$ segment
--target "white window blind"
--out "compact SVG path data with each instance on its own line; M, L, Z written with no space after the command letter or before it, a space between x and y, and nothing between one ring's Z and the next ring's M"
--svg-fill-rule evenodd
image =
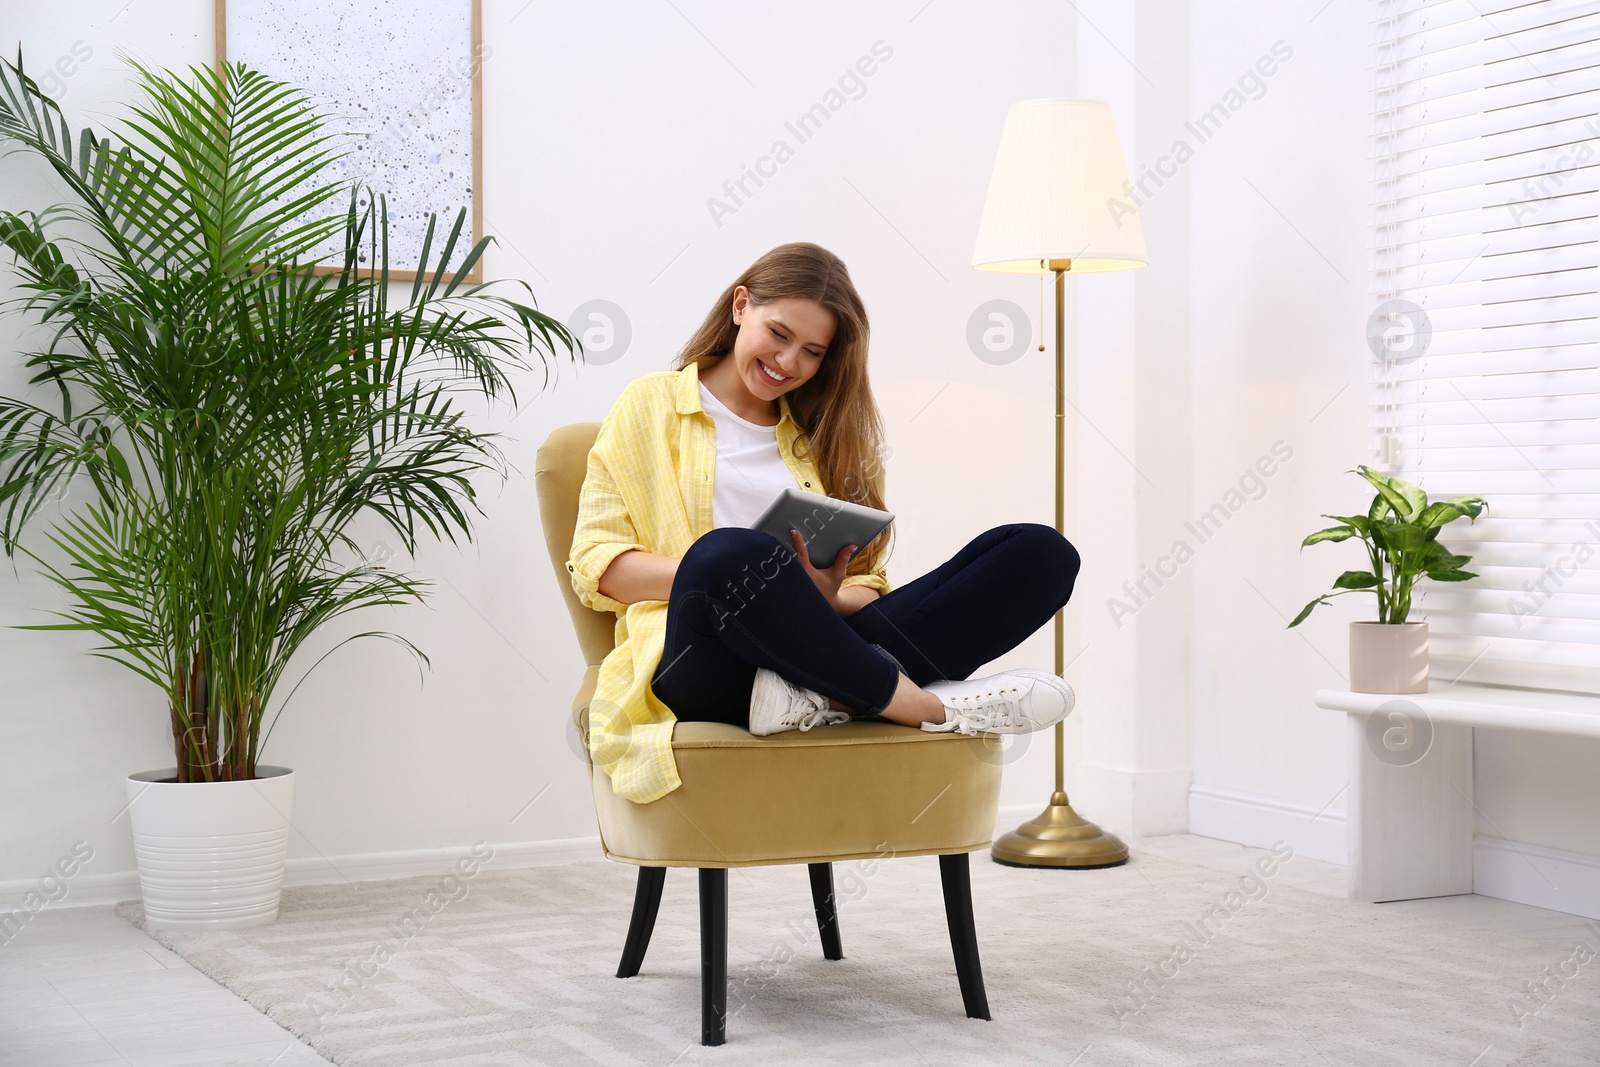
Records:
M1421 484L1434 499L1479 494L1490 510L1471 527L1464 518L1446 528L1440 540L1474 559L1466 568L1482 576L1468 584L1421 583L1413 617L1429 621L1435 683L1460 681L1600 692L1600 292L1600 0L1376 0L1371 289L1377 333L1388 329L1391 345L1376 342L1371 388L1374 465Z

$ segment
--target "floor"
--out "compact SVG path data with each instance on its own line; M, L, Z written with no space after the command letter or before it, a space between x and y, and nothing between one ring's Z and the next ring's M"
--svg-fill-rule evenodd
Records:
M0 954L0 1064L18 1067L103 1067L302 1067L329 1063L303 1042L112 912L111 905L42 910Z
M0 951L0 1063L22 1067L131 1067L302 1067L329 1063L294 1036L120 918L107 906L48 909L37 914L19 937ZM1384 904L1386 908L1405 909L1480 926L1486 931L1513 932L1569 945L1587 922L1579 917L1474 895ZM1187 834L1141 839L1133 847L1171 859L1233 873L1267 851ZM1299 856L1276 876L1284 883L1343 899L1344 868Z

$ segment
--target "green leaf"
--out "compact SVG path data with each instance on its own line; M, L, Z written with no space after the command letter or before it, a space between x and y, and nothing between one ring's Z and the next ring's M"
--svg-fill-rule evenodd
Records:
M1326 603L1328 599L1327 594L1316 598L1309 602L1289 624L1286 628L1292 628L1298 625L1306 619L1315 607L1322 603Z
M1474 496L1466 496L1464 497L1452 498L1446 502L1459 508L1467 515L1470 521L1474 521L1488 507L1487 503L1483 498Z
M1368 533L1369 517L1365 516L1348 516L1324 514L1323 517L1333 519L1351 527L1363 536Z
M1333 583L1335 588L1346 589L1366 589L1381 585L1381 579L1370 571L1350 570L1342 573Z
M1471 561L1471 556L1453 553L1441 543L1436 541L1428 541L1422 550L1413 557L1411 561L1423 570L1440 568L1456 569Z
M1426 532L1419 526L1408 523L1391 523L1384 526L1384 544L1390 551L1407 551L1421 548L1426 540Z
M1429 568L1425 571L1426 576L1434 581L1453 582L1466 581L1479 576L1475 573L1449 567Z
M107 458L118 477L126 488L131 491L134 487L131 473L128 463L120 450L114 445L108 443L105 450Z
M1302 543L1302 548L1316 543L1327 541L1338 542L1346 540L1356 535L1356 531L1351 526L1339 526L1321 530L1307 536Z
M1416 524L1426 529L1436 529L1467 515L1467 509L1451 501L1438 501L1427 506L1416 519Z
M1402 515L1407 522L1414 522L1428 504L1427 493L1419 486L1411 482L1391 476L1389 480L1390 487L1400 494L1407 504Z
M1414 490L1419 495L1422 491L1409 483L1399 482L1365 465L1360 465L1354 470L1377 489L1382 505L1376 500L1369 511L1369 518L1378 519L1383 517L1384 505L1393 510L1401 521L1409 521L1421 505L1414 505L1414 498L1408 498L1407 492ZM1425 503L1426 498L1424 494L1420 499ZM1407 487L1407 491L1402 491L1401 486Z

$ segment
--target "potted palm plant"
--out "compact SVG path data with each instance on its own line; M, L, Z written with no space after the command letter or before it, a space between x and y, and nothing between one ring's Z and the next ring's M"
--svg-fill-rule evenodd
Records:
M1417 485L1361 465L1354 470L1377 490L1366 515L1323 515L1341 524L1308 534L1301 546L1359 538L1367 550L1368 570L1347 570L1334 579L1334 591L1312 599L1288 625L1297 627L1319 605L1350 592L1371 592L1377 596L1378 620L1350 623L1350 684L1353 691L1377 693L1419 693L1428 691L1428 630L1426 621L1408 621L1414 587L1422 577L1445 582L1463 582L1478 576L1462 569L1471 557L1452 553L1436 539L1444 526L1465 516L1472 523L1488 506L1481 497L1462 497L1430 503L1426 492Z
M228 929L276 918L292 797L290 769L260 763L264 723L290 662L327 623L362 608L420 602L429 583L361 557L353 523L372 515L412 554L419 534L471 540L475 474L504 468L494 437L466 425L461 396L515 397L510 374L575 343L568 329L535 308L463 282L489 243L462 244L464 208L447 231L430 215L415 282L391 284L385 200L354 184L321 181L342 151L304 92L238 64L181 75L135 66L143 96L118 140L83 128L75 139L59 107L25 74L20 56L0 67L0 139L45 162L72 199L42 212L0 210L0 241L14 259L21 294L8 304L46 327L49 344L23 356L32 390L0 398L0 544L35 561L71 605L58 622L22 628L91 631L105 642L95 650L158 688L169 711L175 766L128 776L129 810L148 924ZM49 533L55 563L19 545L19 535L69 484L85 486ZM358 633L397 641L426 665L422 650L392 632Z

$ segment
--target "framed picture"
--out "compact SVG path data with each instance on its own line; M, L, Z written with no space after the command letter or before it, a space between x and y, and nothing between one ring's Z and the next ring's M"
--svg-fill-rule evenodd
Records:
M419 270L436 267L445 237L462 206L467 208L466 228L452 253L450 268L458 267L483 232L481 198L482 31L481 0L215 0L215 47L218 72L229 62L242 61L265 75L304 88L330 119L329 132L344 138L345 157L334 164L342 181L359 180L387 198L390 277L414 281ZM419 262L429 212L439 215L427 265ZM374 267L368 234L361 255L362 273L370 276ZM481 259L468 277L472 282L482 281ZM332 242L316 256L336 254L339 245Z

